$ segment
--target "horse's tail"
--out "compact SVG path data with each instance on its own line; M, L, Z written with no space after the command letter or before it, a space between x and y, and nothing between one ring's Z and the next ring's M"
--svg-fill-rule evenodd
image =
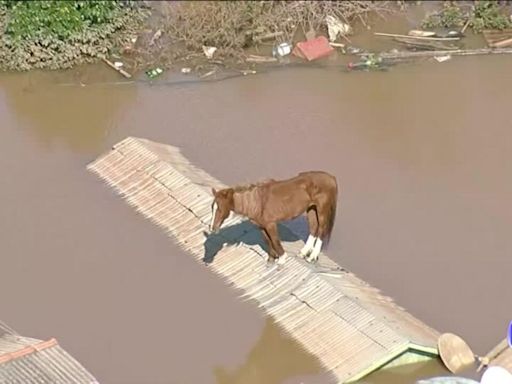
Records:
M328 199L326 217L327 221L327 225L323 241L326 247L328 246L332 232L335 223L337 206L338 192L338 187L336 179L333 175L332 178L333 182L328 191Z

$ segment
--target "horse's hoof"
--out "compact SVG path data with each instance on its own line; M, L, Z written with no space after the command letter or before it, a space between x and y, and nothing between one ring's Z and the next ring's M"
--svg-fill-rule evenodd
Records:
M307 262L312 264L314 263L319 259L312 257L307 257L306 260Z
M289 256L285 253L276 259L278 260L276 261L278 265L283 265L286 261L288 257Z

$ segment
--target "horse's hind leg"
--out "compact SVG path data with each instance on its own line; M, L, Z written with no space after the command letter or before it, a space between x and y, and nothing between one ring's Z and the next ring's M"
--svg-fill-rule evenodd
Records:
M272 243L273 247L277 254L277 264L284 264L287 258L287 255L283 247L279 238L279 235L276 223L271 223L265 227L265 230L269 236Z
M316 207L310 207L307 211L307 217L309 229L309 233L308 238L304 246L299 253L299 257L306 258L313 250L316 241L318 236L318 231L319 227L318 218L317 214Z
M317 260L322 248L323 243L323 239L326 233L327 227L327 204L321 198L316 206L316 209L318 221L318 227L317 236L312 250L309 255L306 259L309 262L314 262Z

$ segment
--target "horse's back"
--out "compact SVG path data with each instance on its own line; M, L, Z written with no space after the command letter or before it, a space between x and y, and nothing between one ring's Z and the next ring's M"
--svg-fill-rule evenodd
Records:
M318 186L333 187L337 188L337 181L335 177L331 174L327 172L323 171L307 171L305 172L300 172L297 177L309 181L314 184Z

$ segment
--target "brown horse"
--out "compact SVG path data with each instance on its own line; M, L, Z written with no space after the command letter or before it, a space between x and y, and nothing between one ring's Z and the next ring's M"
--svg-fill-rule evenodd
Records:
M306 212L310 233L304 247L299 251L299 256L310 262L316 261L324 243L329 240L335 222L338 188L336 178L328 173L319 171L301 172L293 178L277 181L273 179L245 186L230 187L217 191L213 188L212 218L210 228L213 233L218 232L224 221L232 211L247 218L254 224L260 228L269 248L269 256L280 264L284 263L287 257L280 240L277 227L278 222L295 218Z

